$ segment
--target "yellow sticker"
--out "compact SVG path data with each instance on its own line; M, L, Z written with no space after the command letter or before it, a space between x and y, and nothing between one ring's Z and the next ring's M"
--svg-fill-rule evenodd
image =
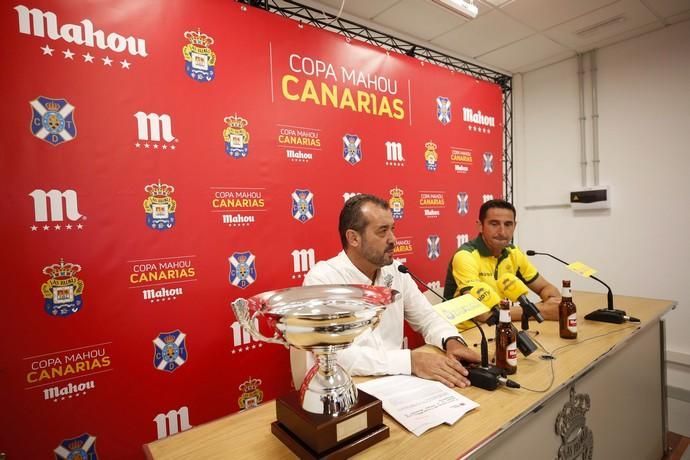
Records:
M432 307L444 318L453 325L458 326L463 322L489 311L490 309L469 294L466 294L435 305Z
M590 267L581 262L577 261L572 263L567 266L570 270L584 277L590 277L596 273L597 273L597 270Z

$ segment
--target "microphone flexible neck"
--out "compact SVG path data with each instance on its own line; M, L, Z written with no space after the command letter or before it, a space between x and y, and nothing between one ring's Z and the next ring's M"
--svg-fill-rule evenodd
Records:
M613 300L613 294L611 289L604 281L592 275L588 277L599 282L607 288L607 307L610 311L614 309ZM529 255L533 254L536 255L545 255L554 259L566 265L570 265L569 263L553 255L548 253L532 251L528 251Z

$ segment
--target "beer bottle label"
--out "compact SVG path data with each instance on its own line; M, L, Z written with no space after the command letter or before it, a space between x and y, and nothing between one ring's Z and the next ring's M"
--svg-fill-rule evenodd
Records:
M573 333L577 333L577 322L576 313L573 313L567 317L567 326L569 331Z
M517 366L517 356L518 352L517 347L517 343L515 342L511 342L513 343L509 344L506 350L507 360L507 364L511 366Z

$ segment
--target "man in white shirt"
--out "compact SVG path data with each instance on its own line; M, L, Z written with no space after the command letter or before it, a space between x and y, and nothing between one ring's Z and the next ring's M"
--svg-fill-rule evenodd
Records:
M394 220L387 202L373 195L356 195L348 200L340 214L339 229L343 250L336 257L317 263L304 279L304 285L334 284L363 284L389 287L401 292L401 299L384 309L379 326L358 336L350 347L338 353L338 363L352 375L412 374L420 377L439 381L450 387L465 387L470 385L466 370L459 362L480 362L479 355L467 347L455 328L437 314L410 276L398 271L399 263L393 260L393 250L395 245ZM407 320L412 327L423 335L426 342L444 350L445 354L421 352L402 349L403 337L403 320ZM308 353L293 349L291 355L294 380L298 388L305 373L314 362Z

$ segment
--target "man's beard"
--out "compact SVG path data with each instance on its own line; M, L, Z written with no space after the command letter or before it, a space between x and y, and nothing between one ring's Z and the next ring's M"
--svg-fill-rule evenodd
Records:
M393 260L392 253L390 256L385 252L378 252L370 246L363 239L362 250L362 254L365 259L369 262L378 267L386 266L392 264ZM386 247L385 251L394 250L394 244Z

